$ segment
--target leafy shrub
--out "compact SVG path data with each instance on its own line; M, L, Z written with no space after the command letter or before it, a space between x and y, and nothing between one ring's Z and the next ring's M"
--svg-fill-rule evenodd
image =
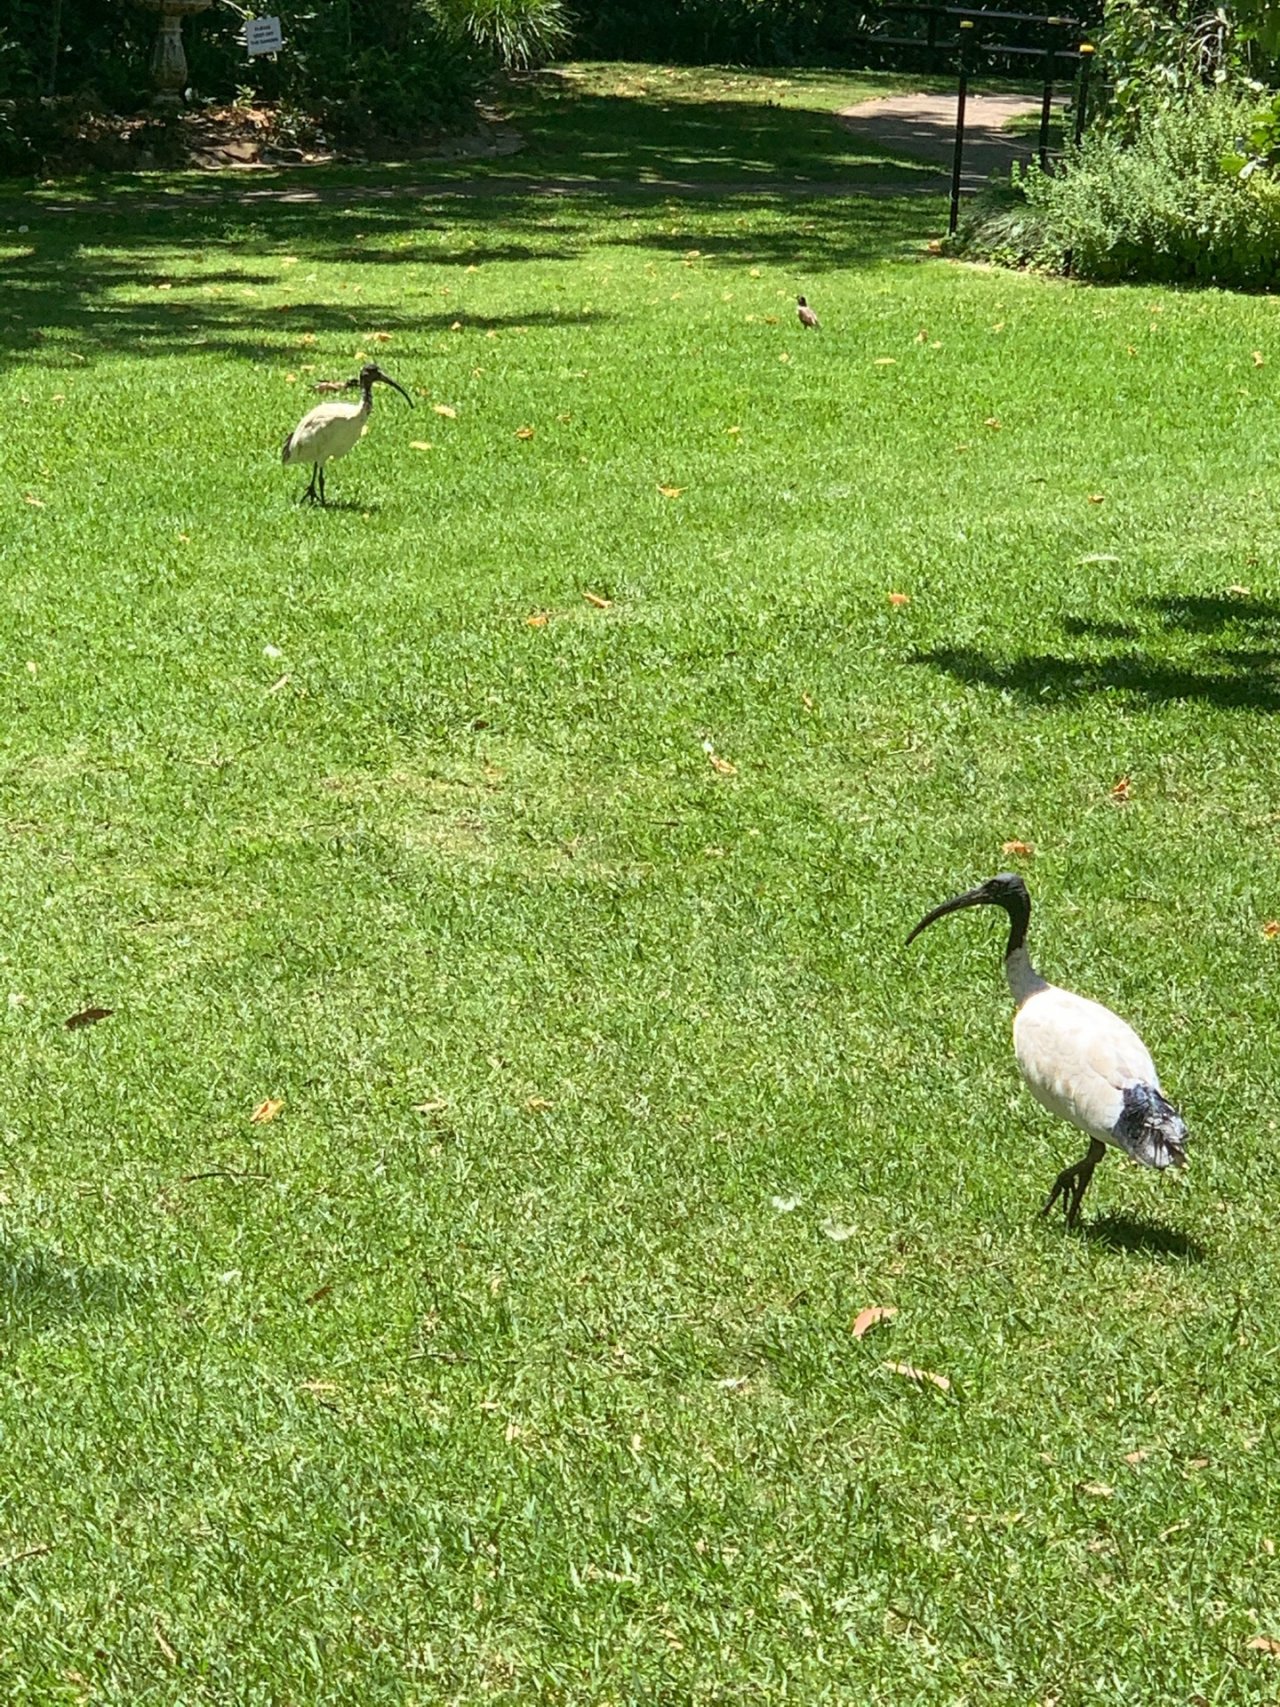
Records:
M971 216L954 249L1006 264L1041 266L1097 281L1133 280L1210 283L1252 290L1280 287L1280 186L1263 172L1244 177L1223 163L1248 125L1251 109L1249 93L1222 88L1188 94L1179 104L1151 111L1131 144L1106 131L1089 135L1051 175L1031 166L1016 179L1003 209L989 201Z
M1135 139L1151 113L1180 105L1194 94L1223 82L1239 83L1249 75L1250 42L1240 27L1240 10L1212 6L1197 0L1109 0L1101 43L1101 75L1108 96L1098 112L1097 128L1109 130L1126 142Z
M1248 288L1270 288L1280 281L1280 187L1262 174L1245 179L1223 166L1251 116L1249 95L1225 88L1191 93L1180 103L1152 114L1129 146L1105 133L1092 136L1052 176L1030 169L1024 179L1027 202L1043 216L1045 229L1038 260L1071 269L1082 278L1204 282Z
M572 34L565 0L432 0L432 9L439 22L459 40L470 40L506 68L524 70L546 62L568 48Z
M568 45L567 0L320 0L274 0L265 10L281 18L286 46L278 58L245 59L240 18L232 8L219 5L187 21L183 31L192 85L201 96L225 103L243 92L321 125L331 137L407 137L467 121L487 80L497 67L534 65ZM54 132L66 129L61 106L55 123L43 103L56 93L84 107L131 114L146 106L150 91L149 60L157 16L129 0L0 0L0 168L38 166Z

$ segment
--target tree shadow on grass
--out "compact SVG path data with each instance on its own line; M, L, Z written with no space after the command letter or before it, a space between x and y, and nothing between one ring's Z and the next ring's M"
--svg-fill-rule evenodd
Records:
M602 313L579 314L550 304L517 313L470 315L462 283L455 284L448 309L424 311L420 276L408 296L397 280L396 262L408 256L420 267L423 217L439 217L439 206L410 199L356 210L327 206L263 205L192 210L180 206L133 216L123 209L105 231L102 213L80 208L42 221L32 252L6 262L7 295L0 307L0 359L58 368L82 366L104 352L145 358L209 352L254 362L298 360L298 335L439 332L461 320L463 331L535 327L561 330L567 338L608 318ZM634 195L608 193L588 205L509 197L472 201L452 211L456 222L430 266L476 265L518 249L522 263L570 259L594 245L621 245L667 257L694 244L722 261L781 266L806 279L829 270L872 265L910 243L919 249L938 221L934 203L861 198L796 201L785 195L759 197L747 212L704 199L676 233L671 209ZM317 301L304 276L307 262L331 264L337 254L380 268L375 283L344 301ZM281 304L238 295L239 289L284 288L284 278L299 280L299 298ZM221 261L229 245L247 261L246 273L237 276ZM298 264L287 276L260 264L287 255ZM217 245L219 265L205 274L204 256Z
M623 72L613 92L587 90L567 75L548 72L520 102L530 151L498 165L443 166L427 161L374 169L339 167L168 184L135 175L10 196L1 212L30 230L4 233L15 251L3 259L8 289L0 311L0 359L60 366L67 345L76 364L112 349L147 358L203 349L248 360L289 359L283 332L434 329L466 314L414 314L396 277L401 263L455 277L463 268L570 262L602 244L667 255L695 245L727 263L752 261L788 269L799 277L869 266L939 233L941 204L932 167L886 158L884 147L853 136L821 102L817 72L812 106L783 106L770 74ZM295 260L301 283L307 262L377 267L379 276L347 304L296 302L288 307L236 298L237 288L281 286L280 258ZM511 316L511 323L576 326L574 317L547 312ZM229 251L246 264L242 274L225 265ZM810 73L787 74L792 89Z
M1177 1229L1145 1220L1121 1215L1106 1215L1085 1224L1081 1230L1083 1238L1111 1251L1171 1258L1191 1263L1202 1263L1208 1253L1199 1241Z
M5 1240L0 1242L0 1337L37 1332L67 1321L82 1320L97 1314L111 1315L123 1309L140 1292L137 1280L116 1266L84 1264L65 1259L56 1251Z
M1268 713L1280 711L1280 603L1248 597L1185 594L1141 600L1135 622L1114 622L1069 615L1060 622L1065 636L1086 643L1073 650L1002 657L974 647L940 647L912 658L969 685L988 686L1034 704L1051 706L1078 701L1098 691L1112 691L1150 702L1195 701L1223 709ZM1123 650L1100 650L1122 644Z

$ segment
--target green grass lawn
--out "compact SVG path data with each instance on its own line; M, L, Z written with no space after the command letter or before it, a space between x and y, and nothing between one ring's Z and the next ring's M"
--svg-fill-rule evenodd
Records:
M246 202L131 195L56 213L57 185L0 212L2 397L0 1120L0 1699L25 1704L842 1703L1273 1704L1280 1662L1250 1642L1280 1635L1276 1050L1280 837L1275 304L1218 293L1083 289L932 260L941 199L636 191L665 146L628 67L607 104L530 95L531 175L589 132L619 185L608 193ZM1085 1148L1018 1085L994 921L968 914L901 948L925 908L1010 863L1029 876L1041 968L1116 1007L1142 1030L1196 1139L1186 1177L1155 1176L1109 1158L1074 1237L1036 1213L1057 1171ZM350 374L365 351L416 394L416 412L383 390L365 443L330 472L331 509L308 511L277 449L323 377ZM847 137L813 116L866 90L830 79L786 85L774 152L759 100L715 98L733 176L797 169L796 102L815 179L846 176ZM670 154L692 170L698 104L672 115ZM869 1304L899 1312L858 1341L851 1322ZM803 336L791 305L803 289L825 328ZM64 1027L88 1003L115 1010L93 1027Z

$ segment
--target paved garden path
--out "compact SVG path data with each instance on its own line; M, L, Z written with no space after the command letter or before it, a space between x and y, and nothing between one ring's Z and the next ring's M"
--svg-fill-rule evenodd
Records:
M955 95L914 94L869 100L839 113L838 117L853 133L895 155L934 163L949 180L953 157L957 99ZM970 93L967 99L962 179L963 190L977 190L994 169L1007 169L1014 160L1035 157L1036 137L1015 137L1002 128L1011 119L1040 112L1040 101L1032 98Z

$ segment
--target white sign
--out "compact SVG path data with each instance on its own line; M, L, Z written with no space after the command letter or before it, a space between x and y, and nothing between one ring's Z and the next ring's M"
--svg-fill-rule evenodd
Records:
M283 39L280 19L275 17L248 18L245 23L245 41L248 54L252 56L281 51L283 44Z

